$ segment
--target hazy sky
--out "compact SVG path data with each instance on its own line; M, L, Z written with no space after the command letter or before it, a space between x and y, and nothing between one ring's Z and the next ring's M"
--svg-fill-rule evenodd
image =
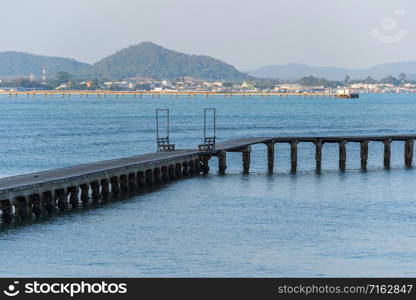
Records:
M70 57L87 62L94 62L124 47L144 41L152 41L165 47L192 54L205 54L224 60L242 70L246 70L270 64L280 64L298 62L318 66L366 67L385 62L416 60L416 0L208 0L34 0L1 0L0 37L0 51L15 50L41 54Z

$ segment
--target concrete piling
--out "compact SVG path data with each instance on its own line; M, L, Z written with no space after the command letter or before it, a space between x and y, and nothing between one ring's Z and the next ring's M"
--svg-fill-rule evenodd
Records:
M181 178L182 176L182 164L178 163L176 163L175 168L176 179L177 178Z
M119 197L120 193L120 191L119 178L116 176L110 178L111 190L111 196L115 198Z
M185 177L190 175L189 172L189 166L187 161L186 161L182 163L182 175Z
M367 140L365 141L360 142L360 153L361 165L361 169L365 171L366 170L367 170L368 152L368 147L369 141Z
M268 169L269 174L273 174L274 168L275 150L275 144L273 141L266 144L267 148Z
M323 144L321 139L318 139L314 141L315 147L315 155L316 169L316 173L320 174L321 172L322 154L322 148Z
M405 155L405 165L407 168L411 168L412 167L413 151L414 140L412 139L407 139L405 142L404 157Z
M42 202L44 203L46 211L50 214L56 210L56 203L54 193L51 191L47 191L42 194Z
M193 176L196 174L195 164L195 161L194 160L190 160L188 163L189 167L189 173L192 177Z
M384 168L386 169L390 169L391 161L391 139L388 139L383 141L384 145Z
M218 165L219 173L220 175L224 175L227 168L226 157L226 151L224 150L219 150L217 154L218 160Z
M89 196L89 185L87 184L82 184L80 185L81 193L81 200L83 204L84 202L84 204L88 202L89 202L90 197Z
M128 178L129 192L131 193L135 193L137 190L137 184L136 173L134 172L128 174Z
M202 170L201 165L201 163L199 159L196 159L195 162L195 168L196 172L198 175L201 174Z
M339 145L339 169L342 171L340 172L344 172L346 168L346 140L343 140L338 143Z
M248 176L250 168L251 152L251 146L249 146L240 151L242 152L243 170L243 174Z
M290 142L291 152L291 173L294 174L297 172L297 150L298 140L294 140Z
M153 178L154 184L160 184L162 182L161 173L161 169L159 168L154 168L153 171Z
M28 204L27 197L23 196L22 196L15 198L15 204L16 214L19 218L21 220L26 220L28 217Z
M70 196L69 201L72 207L73 208L74 208L78 207L79 201L79 188L77 186L73 186L68 188L69 194Z
M122 194L124 195L128 194L129 190L128 182L128 178L127 175L124 174L119 176L120 188Z
M145 171L145 177L147 186L153 186L154 182L153 174L153 170L151 169L149 169Z
M162 166L161 171L161 178L163 182L168 182L169 180L169 175L168 166Z
M201 168L203 175L207 175L208 174L210 169L209 166L209 161L211 157L210 155L202 155L200 159L201 161Z
M67 195L65 191L65 189L59 189L55 191L55 196L57 200L58 204L58 208L62 211L66 210L68 207L67 199Z
M13 219L13 209L10 200L3 200L1 201L0 202L0 206L2 210L2 217L4 222L7 223L11 223Z
M111 196L110 187L110 182L107 178L100 180L101 190L101 198L105 201L109 200Z
M174 180L176 179L175 166L176 165L171 164L168 166L168 170L169 178L170 180Z
M94 181L90 183L91 190L92 194L92 201L94 202L98 202L100 199L101 198L100 185L98 181Z
M145 188L147 185L145 176L145 172L144 171L140 171L138 172L137 173L137 183L139 188Z

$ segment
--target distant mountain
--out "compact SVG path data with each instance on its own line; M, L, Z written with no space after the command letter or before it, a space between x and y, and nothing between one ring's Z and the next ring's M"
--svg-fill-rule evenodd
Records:
M29 76L32 74L37 77L41 76L42 68L45 68L47 76L50 77L54 76L57 72L62 71L73 73L77 73L83 68L90 66L84 63L79 62L73 59L37 55L20 52L14 52L10 51L8 52L0 52L0 77L12 77Z
M332 80L343 80L347 75L354 79L363 79L371 75L374 79L380 79L389 75L396 76L401 73L406 73L408 78L416 79L416 61L382 64L366 69L352 69L332 67L316 67L303 64L270 65L244 73L239 71L235 67L220 60L204 55L190 55L167 49L150 42L144 42L121 50L91 65L67 58L37 55L20 52L0 52L0 77L27 77L31 74L37 77L41 76L42 68L46 69L47 77L53 77L57 72L64 71L87 79L96 78L123 79L135 77L148 77L158 79L166 79L186 76L208 80L243 80L255 77L262 78L270 78L288 80L294 80L309 75Z
M261 78L271 78L288 80L292 80L300 78L304 76L312 76L324 78L331 80L343 80L347 75L354 79L362 79L371 76L375 79L380 79L389 75L396 76L402 72L407 74L411 78L416 77L416 61L411 62L405 62L381 64L371 68L365 69L354 69L331 67L315 67L302 64L271 65L256 69L248 72L249 75Z
M115 79L129 78L138 76L147 77L158 79L171 78L186 76L203 79L212 80L237 80L247 78L247 75L239 71L234 67L219 60L208 56L198 55L190 55L170 50L162 47L150 42L144 42L121 50L101 60L82 72L83 76L88 76L105 77Z

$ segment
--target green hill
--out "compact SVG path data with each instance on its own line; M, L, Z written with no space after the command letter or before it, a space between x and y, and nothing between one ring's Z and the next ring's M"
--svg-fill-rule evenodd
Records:
M107 57L96 63L82 72L83 76L90 77L94 76L99 77L105 77L113 79L131 78L140 76L158 79L171 78L186 76L209 80L222 80L245 79L247 75L238 71L236 68L217 59L206 56L196 55L189 55L166 49L150 42L143 42L143 43L123 49L114 54Z
M54 76L57 72L62 71L70 73L78 73L81 69L89 66L88 64L82 63L72 59L57 57L44 56L18 52L8 51L10 52L0 52L0 77L15 77L28 76L32 74L38 77L41 76L42 68L45 68L47 76L50 77Z

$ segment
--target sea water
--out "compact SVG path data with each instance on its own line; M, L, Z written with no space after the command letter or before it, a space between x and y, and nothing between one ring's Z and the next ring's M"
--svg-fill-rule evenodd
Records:
M392 170L383 170L383 143L369 143L368 173L360 171L359 144L347 143L347 171L341 174L338 169L338 147L334 144L325 144L323 150L322 175L315 175L314 144L300 143L298 149L298 174L290 175L290 148L288 144L276 144L275 174L268 177L266 148L263 144L252 147L250 176L242 176L241 153L227 153L227 176L217 176L217 158L211 158L209 175L169 183L156 190L132 198L60 214L29 225L2 225L0 232L0 276L135 277L168 277L213 276L217 277L360 276L416 276L416 170L404 168L403 142L392 142ZM170 108L171 126L170 138L177 148L195 148L203 139L203 108L217 108L217 138L219 142L241 137L416 134L416 95L368 95L356 99L285 97L174 97L164 96L157 98L109 97L0 97L0 177L3 177L156 151L155 108Z

